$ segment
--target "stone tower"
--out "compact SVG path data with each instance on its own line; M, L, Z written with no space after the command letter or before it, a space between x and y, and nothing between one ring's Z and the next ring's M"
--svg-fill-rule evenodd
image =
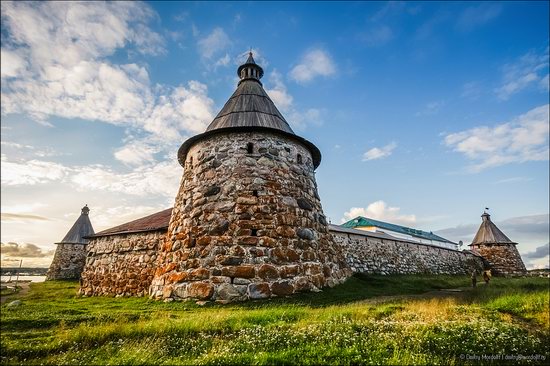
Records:
M88 241L85 236L93 235L94 231L89 218L89 209L86 204L81 210L81 214L61 242L56 243L57 247L53 259L46 276L46 280L71 279L79 279L86 260L86 248Z
M526 268L516 247L517 243L513 242L492 222L489 213L485 212L482 216L482 222L472 243L469 245L472 251L481 255L488 261L494 275L522 275L526 273Z
M230 301L290 295L295 292L313 290L343 282L351 272L331 237L318 194L314 171L320 165L321 157L319 149L310 142L294 133L263 88L261 81L263 70L254 60L251 52L246 62L238 68L239 83L236 90L204 133L194 136L183 143L178 152L178 159L184 170L181 184L172 213L166 240L159 252L156 272L150 288L150 295L155 298L193 299Z

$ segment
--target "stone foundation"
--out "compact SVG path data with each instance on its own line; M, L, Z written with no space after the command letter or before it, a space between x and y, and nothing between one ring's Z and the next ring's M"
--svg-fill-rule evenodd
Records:
M88 245L88 252L82 276L80 294L88 296L96 295L121 296L140 296L147 295L153 277L158 251L166 235L163 231L127 234L120 234L101 237L91 239Z
M358 233L354 234L343 232L332 231L334 239L341 247L346 259L353 272L360 273L389 275L390 274L471 274L474 269L479 273L485 268L483 258L470 252L465 252L429 245L397 240L382 239L375 236Z
M57 247L53 259L46 276L46 280L75 279L79 279L86 259L86 244L60 243L56 243Z
M472 250L485 258L489 262L493 275L512 276L519 276L527 274L526 268L517 249L515 244L477 244L472 246Z
M166 241L159 252L157 269L151 286L150 295L155 298L193 299L230 301L291 295L296 292L314 290L343 282L351 273L341 253L333 243L317 192L311 155L308 149L293 139L269 132L235 132L211 136L196 143L188 150L182 182L173 210Z

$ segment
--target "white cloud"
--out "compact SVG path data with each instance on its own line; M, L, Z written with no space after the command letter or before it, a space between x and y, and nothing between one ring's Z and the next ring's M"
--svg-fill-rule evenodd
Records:
M46 161L32 160L13 162L2 156L2 185L11 186L24 186L42 184L52 182L69 184L75 189L82 191L95 191L114 192L137 196L146 197L150 195L171 198L176 194L183 169L177 162L175 158L163 162L139 166L126 173L116 172L112 168L102 165L80 166L65 166L61 164ZM138 161L140 157L128 157L123 154L122 158L133 162Z
M92 191L94 190L115 192L144 197L150 195L166 197L174 197L177 192L183 169L175 160L171 161L166 161L151 165L138 167L127 173L119 173L112 170L111 168L99 165L84 167L80 167L71 175L70 180L79 191Z
M336 71L336 66L331 56L328 52L318 48L308 51L302 58L299 64L294 67L290 72L290 77L298 83L306 83L312 80L318 76L328 76L333 75Z
M100 121L148 132L155 138L172 141L181 140L180 131L194 133L203 131L213 116L213 102L207 95L206 85L194 81L175 87L151 85L146 65L136 63L114 64L108 58L119 50L155 55L164 52L164 42L161 36L150 29L147 24L157 16L147 4L132 2L91 3L71 2L2 2L3 38L2 59L6 54L11 66L2 69L6 77L2 76L2 114L17 113L26 113L40 123L48 125L47 119L52 116Z
M231 40L221 27L216 27L210 34L203 38L199 39L197 43L200 55L204 58L209 59L227 49L231 44Z
M391 155L393 151L397 146L396 142L391 142L391 143L380 148L376 147L372 148L363 154L363 161L367 161L379 159L387 157Z
M223 57L219 58L214 65L216 67L224 66L228 66L230 62L231 58L230 58L229 54L226 53Z
M2 61L2 65L0 73L2 78L7 77L16 77L20 75L25 70L27 66L27 62L21 57L17 53L9 51L5 49L1 49L0 53L0 57Z
M456 23L456 27L459 31L468 32L489 22L499 16L502 10L502 5L500 4L486 2L488 3L482 3L478 5L468 7L462 12L458 18Z
M69 170L68 168L58 163L35 160L31 160L23 162L13 162L8 160L6 156L3 153L1 159L2 168L1 181L2 185L12 186L15 185L34 185L54 181L58 181L62 179L68 174Z
M293 103L293 97L287 92L287 88L282 79L282 75L276 70L273 70L270 74L268 80L269 84L272 88L266 88L265 90L276 105L279 108L284 112L289 110Z
M487 168L512 163L531 161L543 161L549 159L548 135L549 131L549 104L535 108L509 122L497 125L493 127L482 126L460 132L445 135L444 143L455 151L462 153L470 160L475 163L469 166L469 171L478 172Z
M366 208L358 207L353 207L348 211L344 213L344 217L341 219L341 223L343 223L359 216L367 217L373 219L387 222L402 225L411 225L415 224L417 220L415 215L404 215L400 213L400 207L391 207L386 204L386 202L380 200L369 204Z
M273 70L269 76L268 81L271 88L266 87L266 91L275 104L285 115L285 117L291 126L299 130L304 130L309 125L320 126L323 122L323 110L316 108L309 108L305 110L300 110L294 106L292 95L287 90L287 88L282 79L282 75L277 70Z
M154 156L159 150L159 149L143 141L135 140L117 150L114 155L116 159L124 163L124 164L137 166L147 164L155 161Z
M514 62L504 65L502 69L503 75L502 85L495 89L498 98L502 100L507 100L513 95L525 89L533 88L537 88L545 92L548 92L548 86L549 48L547 47L544 52L539 53L532 51L524 55Z

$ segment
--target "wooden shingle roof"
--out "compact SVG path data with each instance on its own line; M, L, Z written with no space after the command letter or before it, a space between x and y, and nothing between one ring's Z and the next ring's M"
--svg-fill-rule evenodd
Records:
M70 229L65 236L59 243L70 244L88 244L88 239L84 238L94 234L94 230L88 215L90 211L86 204L81 210L81 214Z
M496 225L492 222L488 213L484 213L482 216L482 223L479 228L471 244L469 245L488 244L517 244L509 239Z
M236 90L209 126L206 131L210 131L223 128L240 127L264 127L283 131L294 135L294 133L290 126L278 110L261 85L256 81L251 79L240 83Z

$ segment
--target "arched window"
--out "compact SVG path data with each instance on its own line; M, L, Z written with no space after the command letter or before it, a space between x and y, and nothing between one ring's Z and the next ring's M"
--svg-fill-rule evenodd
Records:
M247 152L248 154L252 154L254 150L254 146L253 143L247 143Z
M303 163L302 156L301 154L297 154L297 162L298 164L302 164Z

